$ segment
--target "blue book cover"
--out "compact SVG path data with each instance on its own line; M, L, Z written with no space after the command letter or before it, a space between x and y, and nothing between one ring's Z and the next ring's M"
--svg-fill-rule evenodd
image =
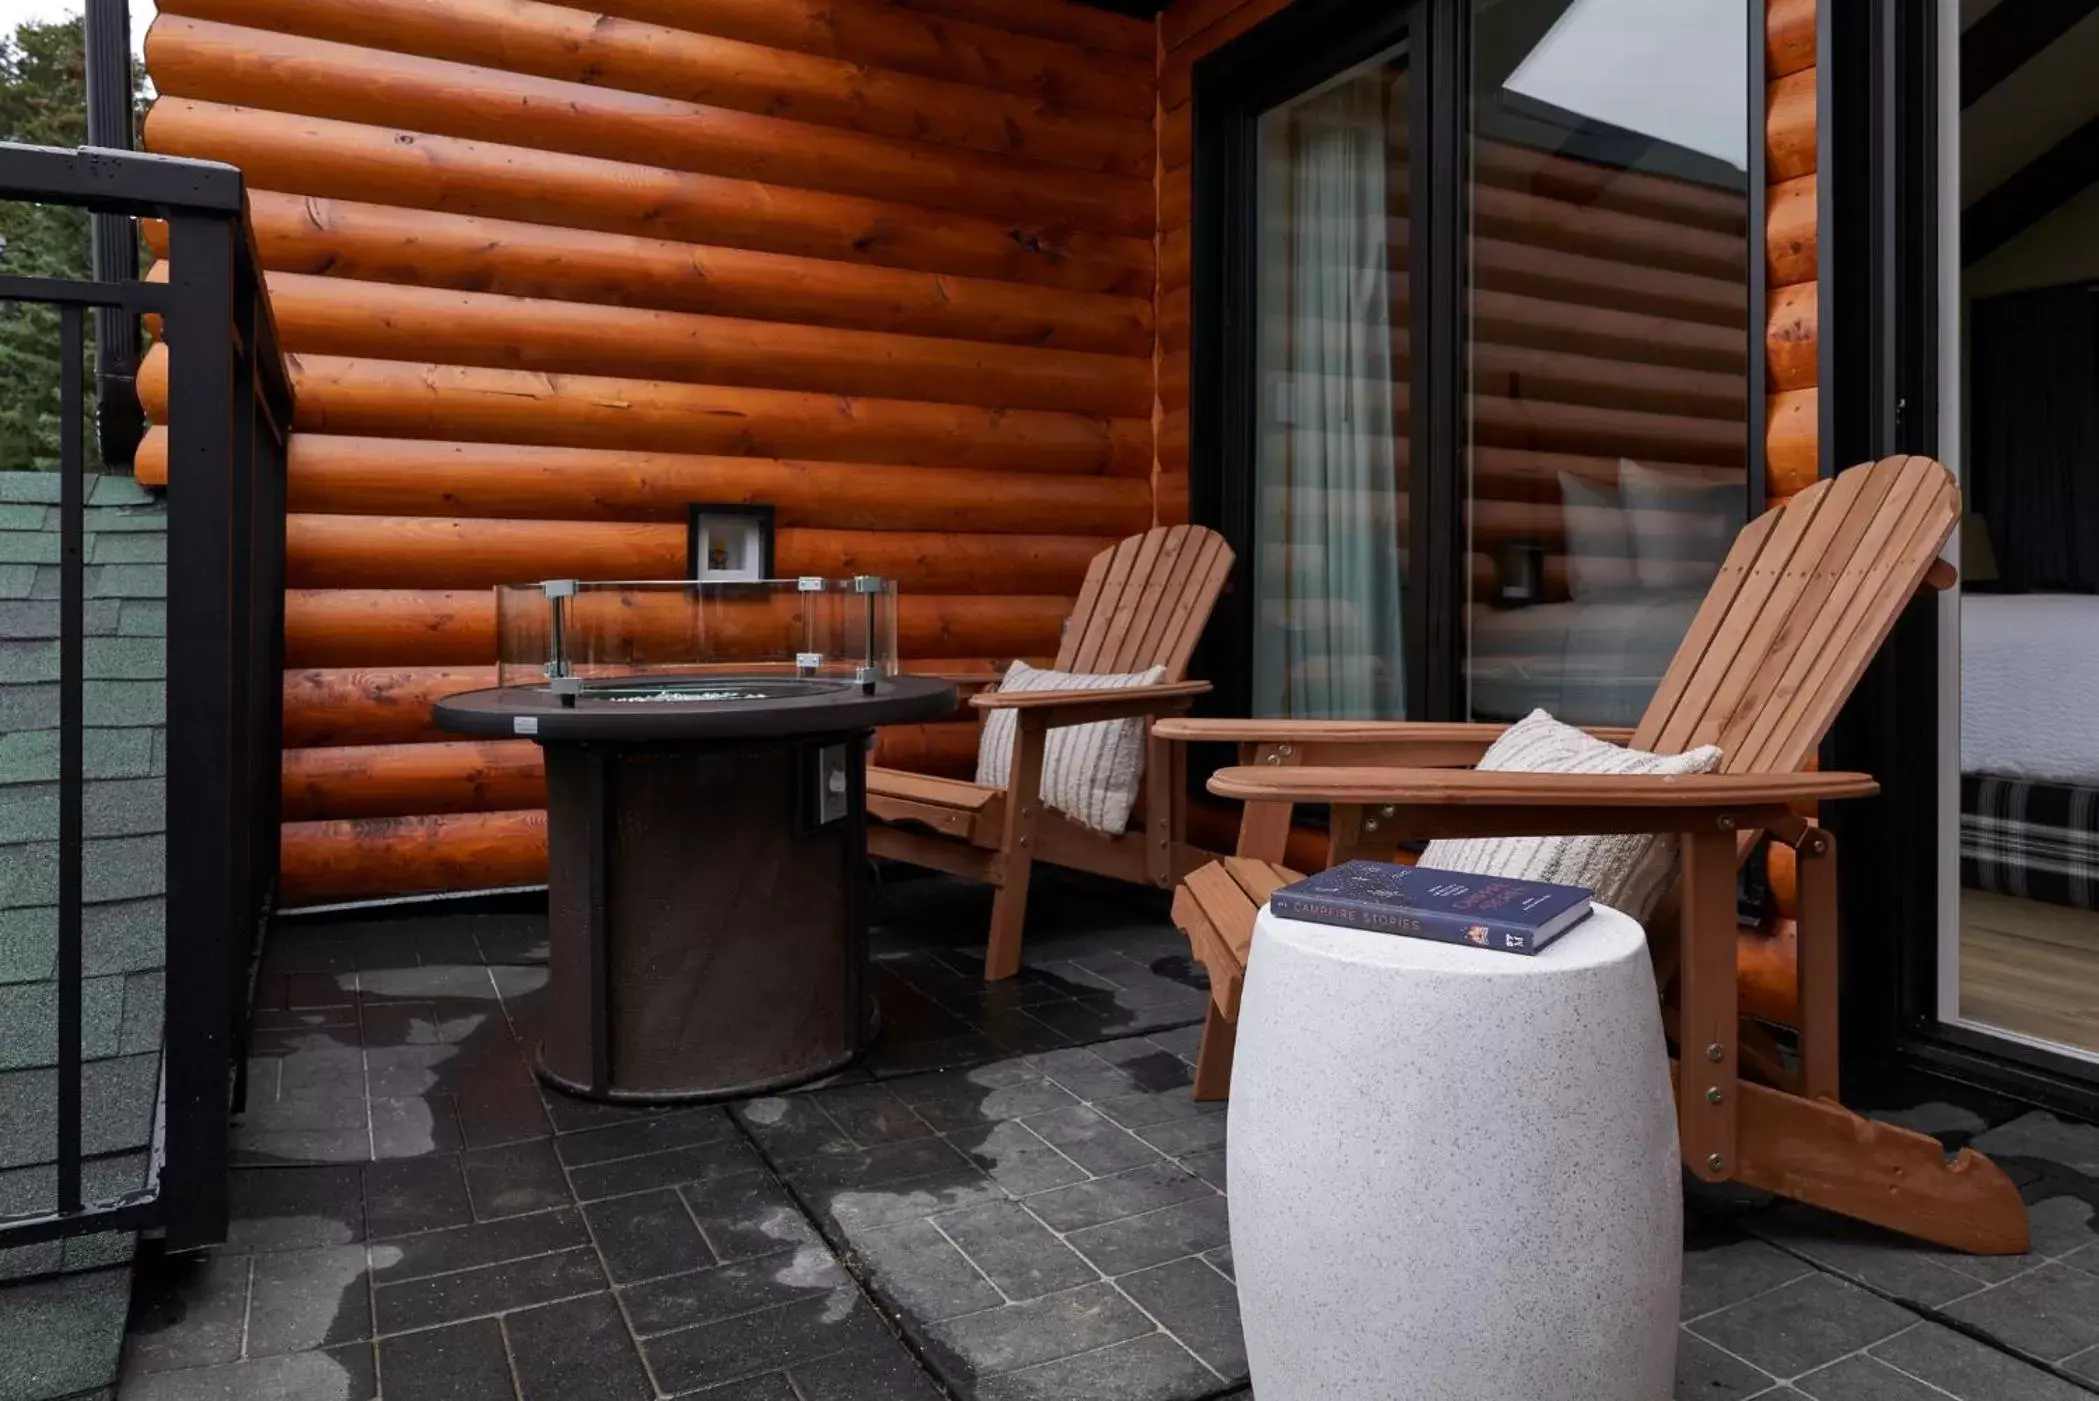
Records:
M1592 891L1584 888L1357 859L1273 891L1269 905L1276 916L1384 933L1431 939L1526 955L1536 954L1590 914Z

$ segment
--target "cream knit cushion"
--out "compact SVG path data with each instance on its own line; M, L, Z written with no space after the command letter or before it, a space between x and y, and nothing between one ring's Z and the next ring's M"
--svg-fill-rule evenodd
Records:
M1430 842L1419 863L1426 867L1587 887L1598 901L1644 922L1673 879L1680 852L1674 835L1614 835L1443 839ZM1558 721L1537 709L1498 738L1476 768L1483 771L1555 773L1672 775L1715 772L1723 755L1710 745L1678 755L1659 755L1611 744Z
M1046 735L1041 791L1042 801L1087 828L1109 835L1121 835L1126 829L1142 776L1145 728L1141 717L1051 728ZM1165 675L1163 665L1128 674L1072 673L1034 668L1015 660L998 688L1000 692L1130 689L1159 683ZM1009 783L1017 719L1011 710L989 710L981 736L976 783L1003 788Z

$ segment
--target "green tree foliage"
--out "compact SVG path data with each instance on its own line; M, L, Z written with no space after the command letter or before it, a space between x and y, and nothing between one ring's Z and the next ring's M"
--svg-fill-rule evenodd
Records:
M0 140L69 149L86 143L86 99L83 20L78 17L54 23L26 23L0 42ZM60 402L60 328L56 308L0 303L0 470L56 466L59 448ZM0 201L0 272L20 276L89 277L92 263L88 215L78 209ZM86 368L92 365L91 345L85 352L83 381L92 390ZM85 339L92 341L92 318Z

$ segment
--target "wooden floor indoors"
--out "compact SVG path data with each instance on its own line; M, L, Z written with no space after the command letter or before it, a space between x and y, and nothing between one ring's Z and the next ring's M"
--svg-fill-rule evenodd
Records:
M2099 913L1964 888L1961 894L1961 1017L2046 1041L2099 1053Z

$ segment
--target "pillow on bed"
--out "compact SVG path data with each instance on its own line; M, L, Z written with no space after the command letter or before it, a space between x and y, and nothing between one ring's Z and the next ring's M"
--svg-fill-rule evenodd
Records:
M1145 720L1135 717L1051 728L1045 737L1040 794L1044 803L1090 829L1112 836L1125 832L1142 778L1145 741ZM1127 689L1157 684L1165 677L1163 665L1128 674L1071 673L1034 668L1015 660L997 690L1001 692ZM1017 724L1013 710L995 709L988 711L982 732L976 783L994 787L1009 785Z
M1577 602L1632 592L1637 584L1633 544L1623 503L1617 491L1564 471L1557 474L1562 495L1570 594Z
M1744 522L1745 488L1738 484L1714 484L1620 459L1620 488L1631 530L1639 585L1646 589L1703 589L1711 584Z
M1615 835L1438 839L1429 843L1419 861L1424 866L1471 873L1587 887L1598 901L1643 922L1667 890L1679 860L1679 844L1674 834L1624 834ZM1716 772L1722 756L1718 747L1707 746L1677 755L1660 755L1611 744L1556 720L1541 708L1509 728L1478 763L1477 770L1506 772L1664 775Z

